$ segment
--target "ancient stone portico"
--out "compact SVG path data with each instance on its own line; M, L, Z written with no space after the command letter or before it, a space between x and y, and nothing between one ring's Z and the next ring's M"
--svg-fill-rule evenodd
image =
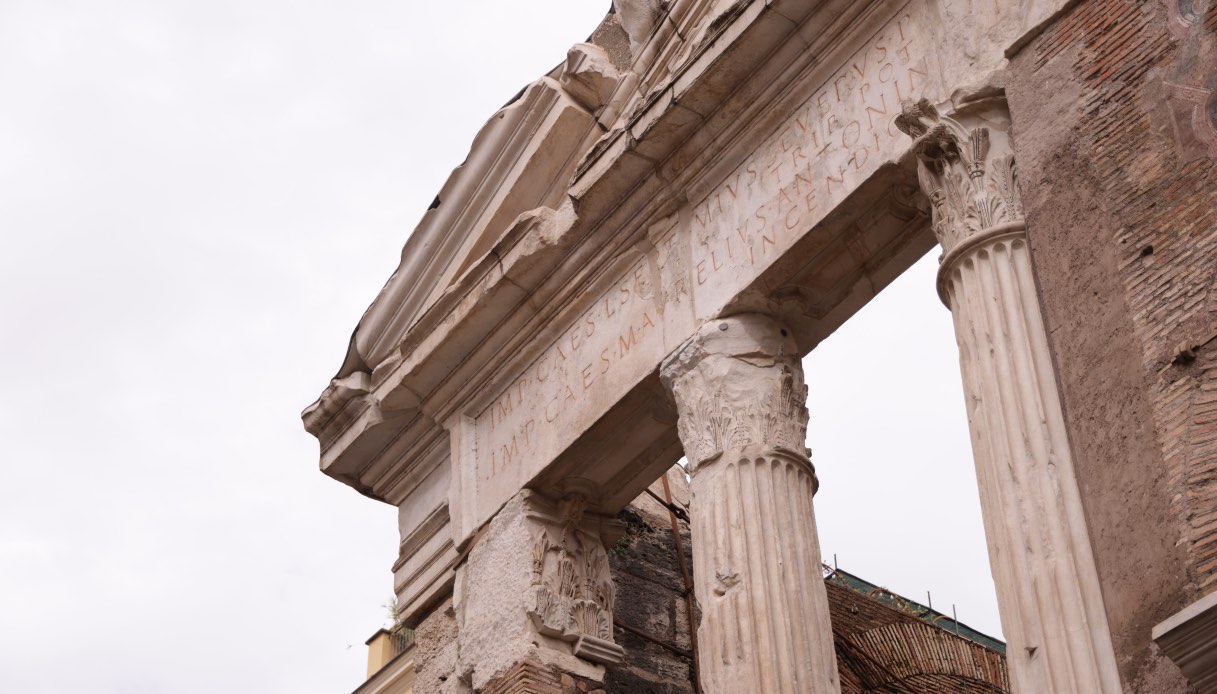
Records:
M1018 693L1210 692L1217 665L1198 645L1217 590L1215 456L1217 302L1210 296L1217 265L1216 140L1214 11L1202 2L1107 0L618 0L600 28L489 120L406 244L400 266L360 321L340 370L303 419L320 443L323 472L399 509L401 544L393 585L409 625L443 634L416 668L431 691L530 691L540 680L596 684L632 657L617 641L621 597L608 565L624 531L617 514L686 456L692 557L688 651L701 692L840 692L842 682L814 520L815 470L807 449L806 387L799 360L919 257L941 244L938 293L954 318L986 534L1005 634L1010 686Z

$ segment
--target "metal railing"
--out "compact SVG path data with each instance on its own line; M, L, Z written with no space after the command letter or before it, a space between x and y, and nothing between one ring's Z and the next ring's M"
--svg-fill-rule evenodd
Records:
M399 628L389 632L389 636L392 656L395 657L409 649L414 643L414 629Z

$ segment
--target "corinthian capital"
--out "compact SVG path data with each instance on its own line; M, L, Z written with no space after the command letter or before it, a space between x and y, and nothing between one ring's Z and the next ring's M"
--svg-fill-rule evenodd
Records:
M794 340L787 329L769 317L757 314L745 314L709 322L661 366L661 377L674 396L680 414L678 430L692 472L726 453L750 455L781 451L806 461L805 442L808 418L806 406L807 389Z
M918 176L921 190L932 202L933 231L948 255L966 241L990 229L1023 223L1024 214L1017 184L1017 171L1009 137L1009 118L1004 98L991 97L959 109L950 115L944 115L925 99L915 102L906 99L895 122L899 129L914 139L914 149L918 162Z

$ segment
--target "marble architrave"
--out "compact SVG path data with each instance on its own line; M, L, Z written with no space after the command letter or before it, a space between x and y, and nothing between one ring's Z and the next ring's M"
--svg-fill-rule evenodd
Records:
M892 11L863 14L877 23L854 34L855 47L831 70L808 66L812 87L797 98L782 94L781 120L764 113L752 114L767 132L754 134L747 152L725 169L726 157L662 174L678 180L688 202L656 206L631 243L581 278L580 292L540 329L526 356L511 366L511 376L476 394L441 420L453 439L455 536L467 538L517 489L529 483L639 384L655 373L656 365L704 322L758 289L767 273L877 173L906 155L908 145L893 123L900 101L915 95L942 95L1000 64L1001 57L946 58L935 46L947 30L937 14L921 2L909 2ZM617 179L641 156L662 157L654 148L677 108L657 114L646 108L632 127L602 138L601 150L584 162L572 185L572 216L559 209L557 216L571 224L570 231L554 226L553 235L576 234L585 211L595 211L598 197L617 197L610 188L633 183ZM986 26L1022 26L1029 21L994 13ZM809 41L810 19L784 29L801 41ZM808 275L838 276L843 272L835 267L806 269ZM692 93L674 94L686 110L696 103ZM832 262L856 264L856 258Z
M597 268L577 297L541 331L533 349L496 388L484 391L444 421L452 435L459 503L454 503L456 534L462 538L485 522L508 496L535 477L639 383L655 372L658 362L682 343L703 322L712 318L755 285L765 272L881 167L900 158L908 146L893 123L898 101L927 87L935 58L924 15L912 2L864 34L840 67L821 76L817 85L769 129L731 169L719 172L720 179L689 181L689 203L644 225L636 242ZM600 194L597 167L617 155L610 137L607 151L576 180L572 194L581 199Z
M592 512L611 512L629 501L672 461L670 412L636 415L638 392L658 388L658 365L709 320L747 308L784 302L799 352L806 352L930 246L923 222L905 196L909 145L893 124L901 100L914 96L939 101L1003 65L1003 53L1063 6L1067 0L908 0L778 0L619 2L629 55L585 42L490 119L408 243L401 265L359 324L340 371L303 419L321 443L321 469L361 492L403 508L395 587L411 620L452 592L459 561L496 515L526 486L560 498L570 488L584 489ZM602 432L597 426L623 432L590 463L582 454Z

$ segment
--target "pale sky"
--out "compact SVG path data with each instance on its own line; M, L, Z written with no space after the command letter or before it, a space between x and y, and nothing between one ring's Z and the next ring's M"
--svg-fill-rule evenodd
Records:
M299 3L285 0L135 1L2 0L0 12L0 360L6 380L0 423L0 691L30 693L349 692L364 680L365 639L386 622L397 543L396 511L325 477L317 470L317 446L298 419L336 372L357 319L395 267L407 236L483 122L518 90L562 60L570 44L587 38L608 8L608 0ZM816 502L825 559L916 600L933 590L935 606L990 634L1000 635L980 520L949 313L936 301L930 256L810 356L811 445L822 486Z

